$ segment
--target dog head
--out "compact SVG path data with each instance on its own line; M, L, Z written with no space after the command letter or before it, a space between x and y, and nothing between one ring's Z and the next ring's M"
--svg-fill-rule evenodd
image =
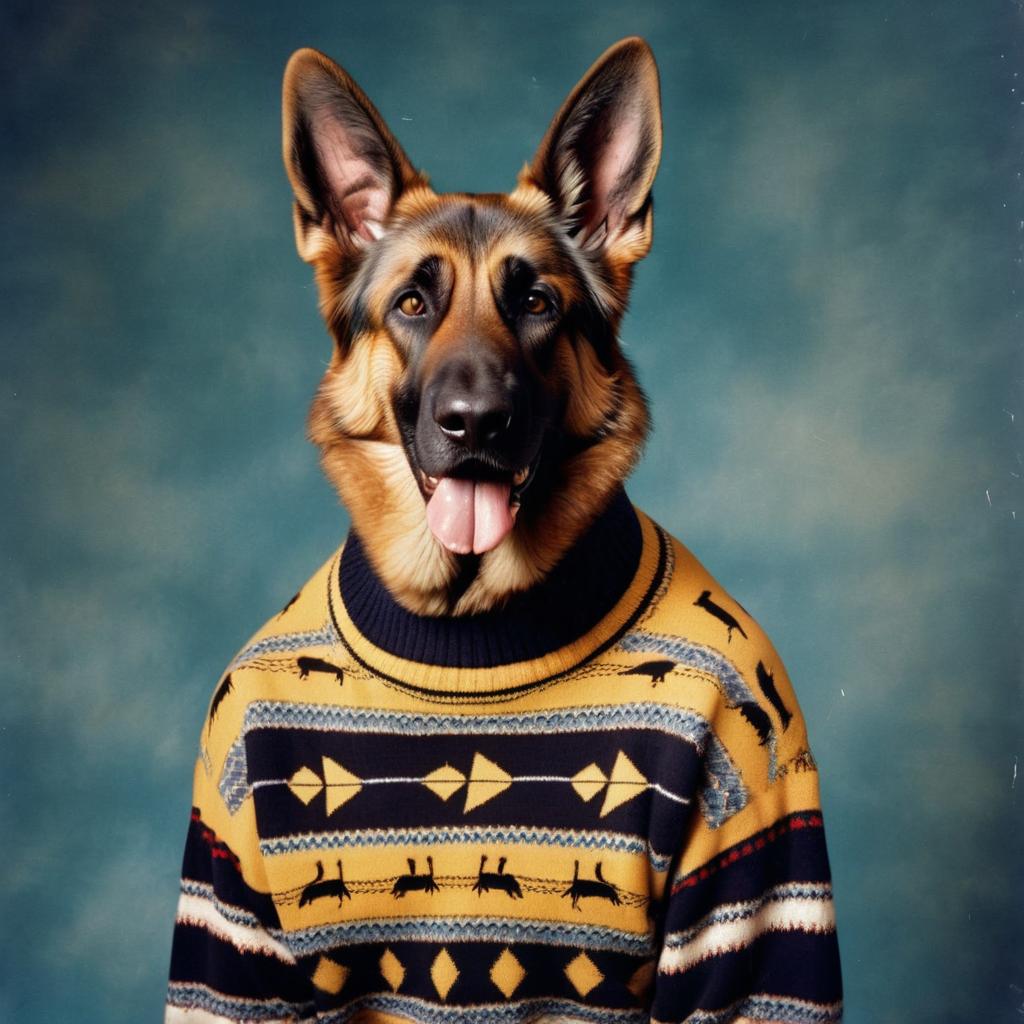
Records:
M437 194L411 163L366 95L343 69L314 49L299 50L287 64L283 94L283 151L295 197L294 219L297 250L315 269L321 310L334 341L331 361L312 405L308 428L378 574L401 604L424 615L483 611L541 580L604 507L637 460L649 424L645 399L616 340L635 262L649 251L652 228L651 188L662 147L657 69L647 43L633 37L610 47L570 93L511 194Z

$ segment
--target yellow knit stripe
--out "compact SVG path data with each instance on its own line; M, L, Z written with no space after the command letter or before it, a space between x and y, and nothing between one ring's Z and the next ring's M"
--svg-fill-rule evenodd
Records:
M668 872L654 872L645 855L608 849L598 850L557 848L510 842L498 848L493 844L424 845L411 848L407 841L391 845L305 851L273 858L267 864L283 928L293 930L334 922L383 921L417 918L489 917L593 925L644 935L648 933L648 892L658 898L664 889ZM341 876L348 894L339 901L337 888L317 897L317 890L308 887L319 877L329 882ZM433 891L429 890L427 856L433 858ZM502 874L497 873L501 855L507 858ZM409 872L408 857L414 857L416 873ZM598 862L605 885L597 879ZM304 891L308 894L304 905L299 907ZM488 857L481 871L481 858Z
M254 890L265 893L271 890L265 873L263 860L259 850L259 840L252 799L247 799L233 816L229 813L217 788L217 775L208 775L201 758L196 762L193 787L193 805L198 807L203 825L214 834L216 840L226 844L239 860L239 869L246 884Z
M818 776L816 770L792 773L756 795L745 808L715 830L709 829L702 819L693 818L693 831L684 848L675 878L684 876L706 864L721 852L771 826L780 819L793 813L819 811L820 807Z

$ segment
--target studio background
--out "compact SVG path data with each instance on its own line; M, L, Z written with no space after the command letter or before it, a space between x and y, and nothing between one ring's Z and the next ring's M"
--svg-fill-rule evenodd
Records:
M570 87L608 44L631 33L651 41L662 74L666 150L655 189L655 248L640 268L622 338L652 401L655 430L629 495L689 547L768 630L797 687L822 775L850 1024L1018 1022L1024 1002L1020 933L1021 851L1021 440L1022 64L1019 2L527 2L494 7L460 2L33 4L17 0L2 12L2 351L3 571L0 829L0 1019L6 1022L134 1022L160 1019L194 757L209 695L232 654L340 544L348 525L304 435L305 410L330 353L309 270L295 255L279 135L281 72L292 49L313 44L352 72L438 189L507 191Z

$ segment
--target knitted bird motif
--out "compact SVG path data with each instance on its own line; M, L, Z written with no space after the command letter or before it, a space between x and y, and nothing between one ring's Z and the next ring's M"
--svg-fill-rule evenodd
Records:
M320 672L334 675L339 683L344 682L344 669L317 657L307 656L301 656L296 659L300 678L308 678L310 672Z
M719 620L727 627L727 642L731 642L731 634L733 629L737 630L746 639L747 635L736 618L723 608L710 599L711 590L704 590L694 603Z
M624 671L622 675L640 675L649 676L653 685L664 681L667 674L671 672L677 663L668 659L648 661Z
M217 688L212 698L208 718L208 732L220 706L233 689L233 682L231 673L228 673L221 682Z

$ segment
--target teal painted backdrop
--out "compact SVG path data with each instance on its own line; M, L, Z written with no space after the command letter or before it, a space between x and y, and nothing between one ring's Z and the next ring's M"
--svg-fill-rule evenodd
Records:
M3 692L0 713L2 873L0 1019L13 1022L133 1022L159 1019L196 742L212 685L234 651L341 541L347 522L303 437L304 411L329 353L308 269L295 256L279 142L279 81L287 55L302 44L325 49L354 74L440 189L507 190L564 95L597 54L623 34L646 35L662 67L666 143L656 194L655 248L640 270L623 338L653 401L655 431L631 497L690 546L770 631L796 682L821 764L851 1024L1019 1021L1024 998L1020 935L1021 859L1021 436L1022 54L1019 2L522 2L495 7L463 2L33 4L17 0L3 9L2 277Z

